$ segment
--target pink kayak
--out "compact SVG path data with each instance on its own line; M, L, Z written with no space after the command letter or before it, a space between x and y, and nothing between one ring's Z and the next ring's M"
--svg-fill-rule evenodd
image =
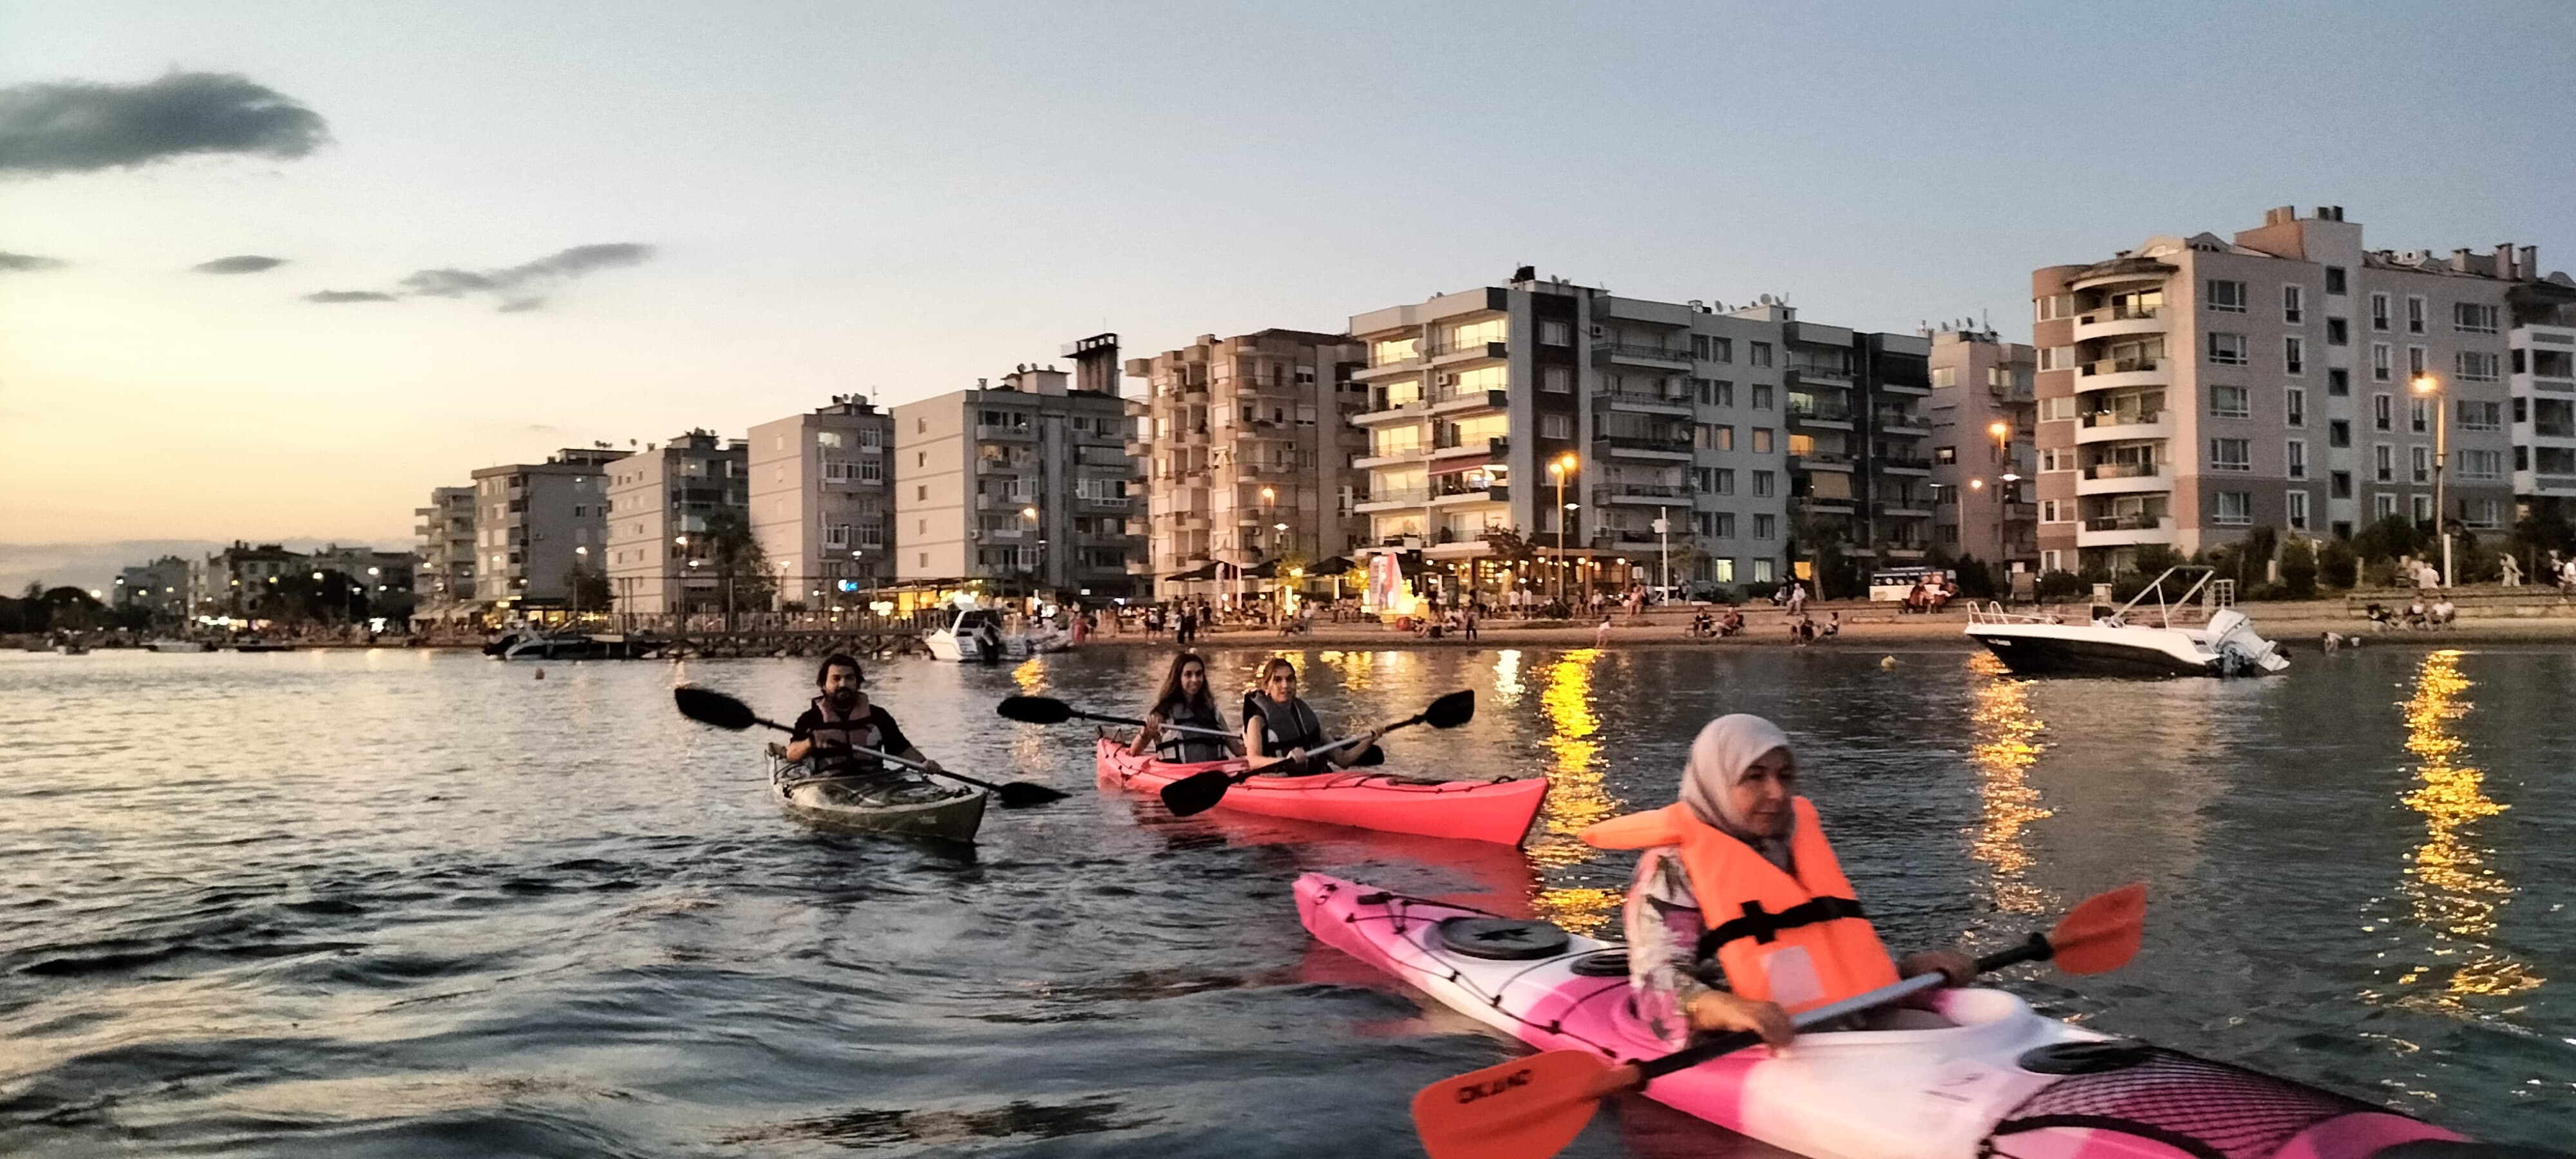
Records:
M1548 788L1545 779L1431 780L1369 772L1343 771L1300 776L1255 776L1228 789L1218 807L1244 813L1425 836L1518 844L1532 823ZM1212 769L1241 770L1242 762L1169 763L1128 753L1121 744L1103 737L1097 747L1097 774L1100 785L1151 794L1184 777Z
M1931 1008L1954 1025L1929 1029L1808 1033L1777 1054L1759 1046L1656 1079L1644 1091L1649 1097L1730 1130L1802 1155L1847 1159L2009 1156L2013 1159L2359 1159L2482 1154L2445 1146L2460 1137L2415 1119L2288 1080L2092 1032L2035 1014L2021 998L1999 989L1935 990ZM1486 1024L1541 1049L1580 1049L1623 1061L1669 1053L1630 1013L1625 947L1455 904L1414 898L1311 872L1294 887L1301 918L1312 935Z

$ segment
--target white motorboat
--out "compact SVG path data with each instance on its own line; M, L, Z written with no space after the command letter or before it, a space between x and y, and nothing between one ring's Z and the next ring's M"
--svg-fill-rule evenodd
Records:
M2016 673L2147 676L2225 676L2274 674L2289 667L2276 644L2257 635L2247 618L2231 606L2215 606L2209 597L2212 569L2187 565L2170 568L2119 609L2085 623L2065 623L2060 617L2009 613L1996 603L1972 610L1965 634L1979 642ZM2181 571L2201 573L2177 599L2166 599L2165 584Z
M1001 613L994 608L953 609L946 624L925 633L925 641L934 659L956 662L981 662L989 659L996 661L1013 657L1015 638L1004 634ZM1018 656L1025 657L1028 653L1024 643L1016 651ZM993 654L987 657L988 646Z
M173 638L162 638L149 641L144 645L149 651L175 653L200 653L211 652L215 650L213 645L204 641Z

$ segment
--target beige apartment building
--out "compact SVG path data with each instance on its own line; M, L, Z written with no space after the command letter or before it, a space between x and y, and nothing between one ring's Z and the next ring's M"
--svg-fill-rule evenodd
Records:
M628 452L598 447L565 449L541 463L498 466L472 471L475 514L475 597L478 603L507 614L564 608L569 592L568 577L575 566L596 571L607 536L607 468Z
M748 500L752 530L771 566L779 572L781 599L816 609L860 607L873 591L893 581L892 493L893 416L856 395L835 397L828 406L750 428L748 442Z
M2509 244L2491 254L2365 249L2362 228L2331 206L2304 217L2283 206L2232 238L2159 236L2103 261L2035 270L2040 548L2043 568L2118 567L2148 543L2189 553L2242 538L2254 525L2338 538L2379 519L2399 515L2429 526L2434 521L2436 409L2448 414L2445 525L2490 533L2505 528L2513 514L2506 372L2508 293L2528 278Z
M1937 547L1954 557L1972 557L1988 566L2000 581L2018 564L2025 572L2038 569L2034 384L2036 356L2032 346L2002 341L1996 332L1964 322L1928 331L1931 394L1922 410L1932 446L1931 484L1938 497L1934 538Z
M1353 509L1367 482L1351 461L1368 453L1368 436L1350 421L1367 407L1368 389L1348 378L1364 362L1364 348L1344 335L1274 329L1223 339L1203 334L1185 348L1125 362L1125 376L1142 384L1144 394L1125 403L1137 426L1129 452L1139 465L1146 509L1130 514L1129 530L1145 536L1153 599L1209 591L1174 577L1210 573L1212 564L1244 569L1285 558L1310 563L1348 554L1357 546L1366 522ZM1235 594L1220 580L1215 591Z
M1102 372L1104 389L1072 389L1064 371L1023 365L992 387L980 379L976 387L894 407L895 575L902 582L932 584L984 582L1002 591L1053 591L1068 597L1106 598L1131 594L1129 559L1141 555L1141 537L1130 536L1132 462L1125 447L1128 420L1114 383L1116 365Z
M474 486L434 487L429 506L415 509L419 564L415 576L420 606L427 608L444 608L473 603L475 596L476 541L475 536L476 490Z
M657 616L748 610L712 565L706 533L712 516L728 512L747 520L748 449L744 440L725 440L708 430L693 431L619 460L609 469L606 571L616 611L622 615Z

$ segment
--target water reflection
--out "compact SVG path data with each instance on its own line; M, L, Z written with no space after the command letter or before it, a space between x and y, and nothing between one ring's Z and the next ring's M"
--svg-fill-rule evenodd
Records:
M1506 708L1516 707L1527 690L1522 675L1522 654L1519 650L1507 649L1498 653L1493 670L1493 698L1497 707Z
M2434 980L2439 992L2402 996L2401 1004L2423 1003L2458 1013L2470 1013L2467 998L2507 995L2537 987L2544 979L2488 942L2498 927L2498 913L2516 890L2488 861L2493 852L2474 843L2474 824L2509 808L2483 794L2484 775L2452 727L2475 707L2464 695L2473 684L2459 670L2459 650L2429 652L2419 664L2413 695L2401 706L2407 729L2406 747L2418 760L2414 787L2401 801L2425 818L2426 836L2413 852L2404 887L2412 921L2432 933L2431 962L2415 962L2397 981L2403 988Z
M1033 695L1044 690L1046 686L1046 665L1039 656L1032 655L1021 664L1015 667L1011 674L1022 694Z
M2028 783L2028 773L2044 749L2037 739L2045 726L2029 703L2033 681L2014 679L1999 661L1983 653L1974 656L1968 667L1987 678L1974 685L1971 721L1975 733L1971 753L1981 779L1982 821L1970 834L1970 854L1989 867L1995 906L2000 913L2039 914L2049 910L2048 894L2025 880L2034 860L2021 837L2024 826L2053 814L2039 805L2040 793Z
M1530 858L1544 869L1568 869L1591 861L1595 852L1576 837L1581 830L1620 811L1625 803L1608 791L1598 738L1600 722L1593 709L1592 668L1603 656L1598 649L1579 649L1566 652L1545 670L1541 704L1550 732L1542 742L1554 755L1549 768L1550 791L1540 818L1539 831L1529 846ZM1605 926L1624 898L1620 890L1599 887L1551 886L1540 891L1533 904L1540 915L1570 930L1591 934Z

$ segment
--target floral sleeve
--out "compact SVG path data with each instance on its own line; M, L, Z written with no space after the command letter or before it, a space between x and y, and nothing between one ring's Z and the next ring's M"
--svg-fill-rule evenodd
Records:
M1689 1039L1687 1011L1689 1002L1710 988L1696 978L1697 946L1706 925L1683 867L1673 847L1657 847L1642 854L1624 906L1624 926L1629 945L1630 978L1638 1016L1647 1028L1664 1041L1677 1047Z

